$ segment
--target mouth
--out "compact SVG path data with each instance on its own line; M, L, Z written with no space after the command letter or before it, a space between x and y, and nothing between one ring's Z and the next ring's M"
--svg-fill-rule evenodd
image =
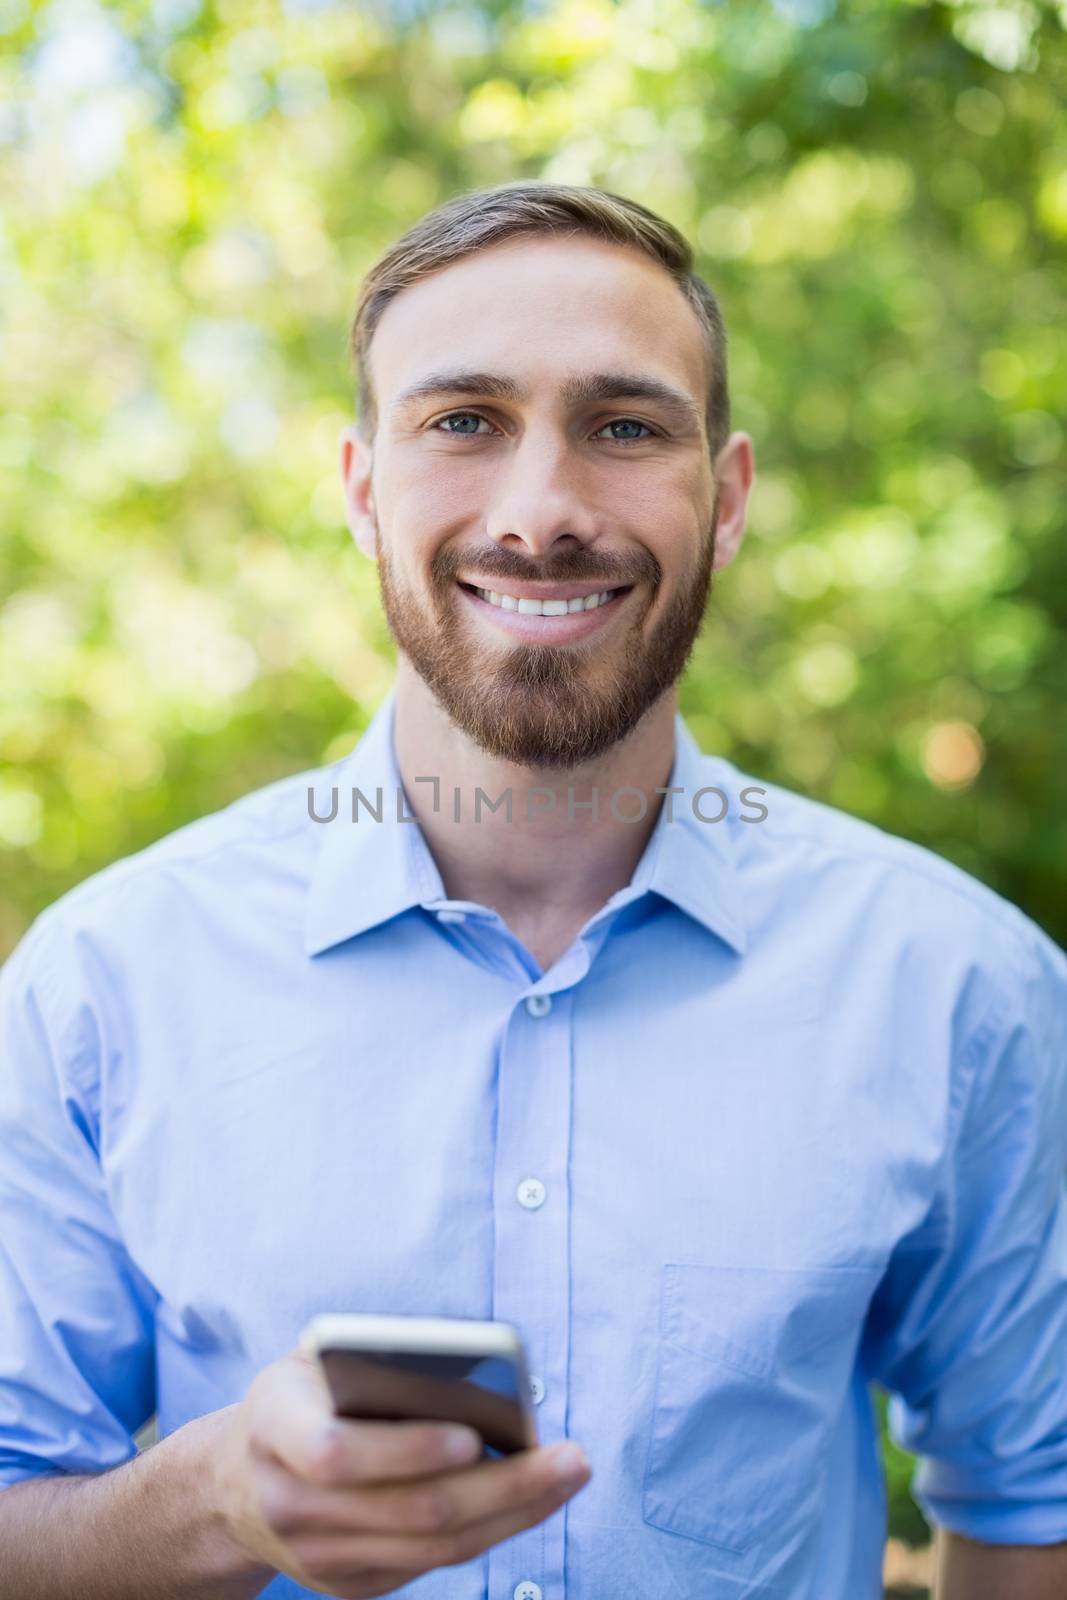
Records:
M634 586L629 584L595 591L587 584L545 586L558 590L554 596L544 598L493 591L459 580L457 584L478 616L512 637L546 643L562 643L581 638L605 626L619 614Z

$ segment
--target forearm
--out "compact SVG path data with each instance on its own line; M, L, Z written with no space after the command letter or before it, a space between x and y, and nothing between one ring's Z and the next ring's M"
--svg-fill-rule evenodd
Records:
M23 1480L0 1491L0 1546L3 1574L2 1593L24 1600L252 1600L277 1572L246 1560L224 1529L210 1468L211 1455L223 1412L196 1420L118 1468L97 1475L51 1476Z
M995 1546L974 1541L942 1528L937 1533L937 1573L934 1600L1062 1600L1067 1593L1067 1543L1039 1546Z

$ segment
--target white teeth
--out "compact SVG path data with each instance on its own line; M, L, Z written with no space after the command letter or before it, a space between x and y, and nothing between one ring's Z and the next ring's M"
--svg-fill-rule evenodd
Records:
M541 600L516 597L476 587L475 592L484 600L491 604L527 615L538 615L553 616L594 609L612 598L612 591L606 591L585 597L575 597L569 600Z

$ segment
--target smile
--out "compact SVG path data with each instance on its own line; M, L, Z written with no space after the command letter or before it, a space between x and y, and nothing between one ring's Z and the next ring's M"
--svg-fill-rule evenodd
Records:
M549 643L560 643L584 637L604 625L620 611L633 585L583 595L559 596L545 600L507 594L470 585L460 581L459 586L469 602L483 618L515 637Z
M530 615L561 615L591 610L609 601L618 590L608 590L593 594L542 600L493 591L486 589L475 588L475 592L484 600L508 610Z

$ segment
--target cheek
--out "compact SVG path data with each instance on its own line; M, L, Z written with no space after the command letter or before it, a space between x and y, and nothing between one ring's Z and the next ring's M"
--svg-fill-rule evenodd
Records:
M661 500L654 512L638 520L631 518L628 525L638 532L642 541L660 565L665 579L677 576L693 562L704 535L704 529L695 513L693 503L679 504Z
M471 473L460 476L450 472L447 463L437 472L420 469L407 477L389 502L389 525L395 544L403 544L406 567L424 571L439 546L451 540L477 538L484 528L486 496L477 486Z
M675 562L680 558L684 563L686 551L697 546L710 527L713 499L709 482L689 472L664 471L630 476L613 500L621 525L642 539L659 559Z
M461 446L438 445L421 441L416 445L393 453L383 477L388 479L393 501L397 506L404 502L424 509L429 506L460 506L474 502L492 486L492 469L488 460L480 462L463 453Z

